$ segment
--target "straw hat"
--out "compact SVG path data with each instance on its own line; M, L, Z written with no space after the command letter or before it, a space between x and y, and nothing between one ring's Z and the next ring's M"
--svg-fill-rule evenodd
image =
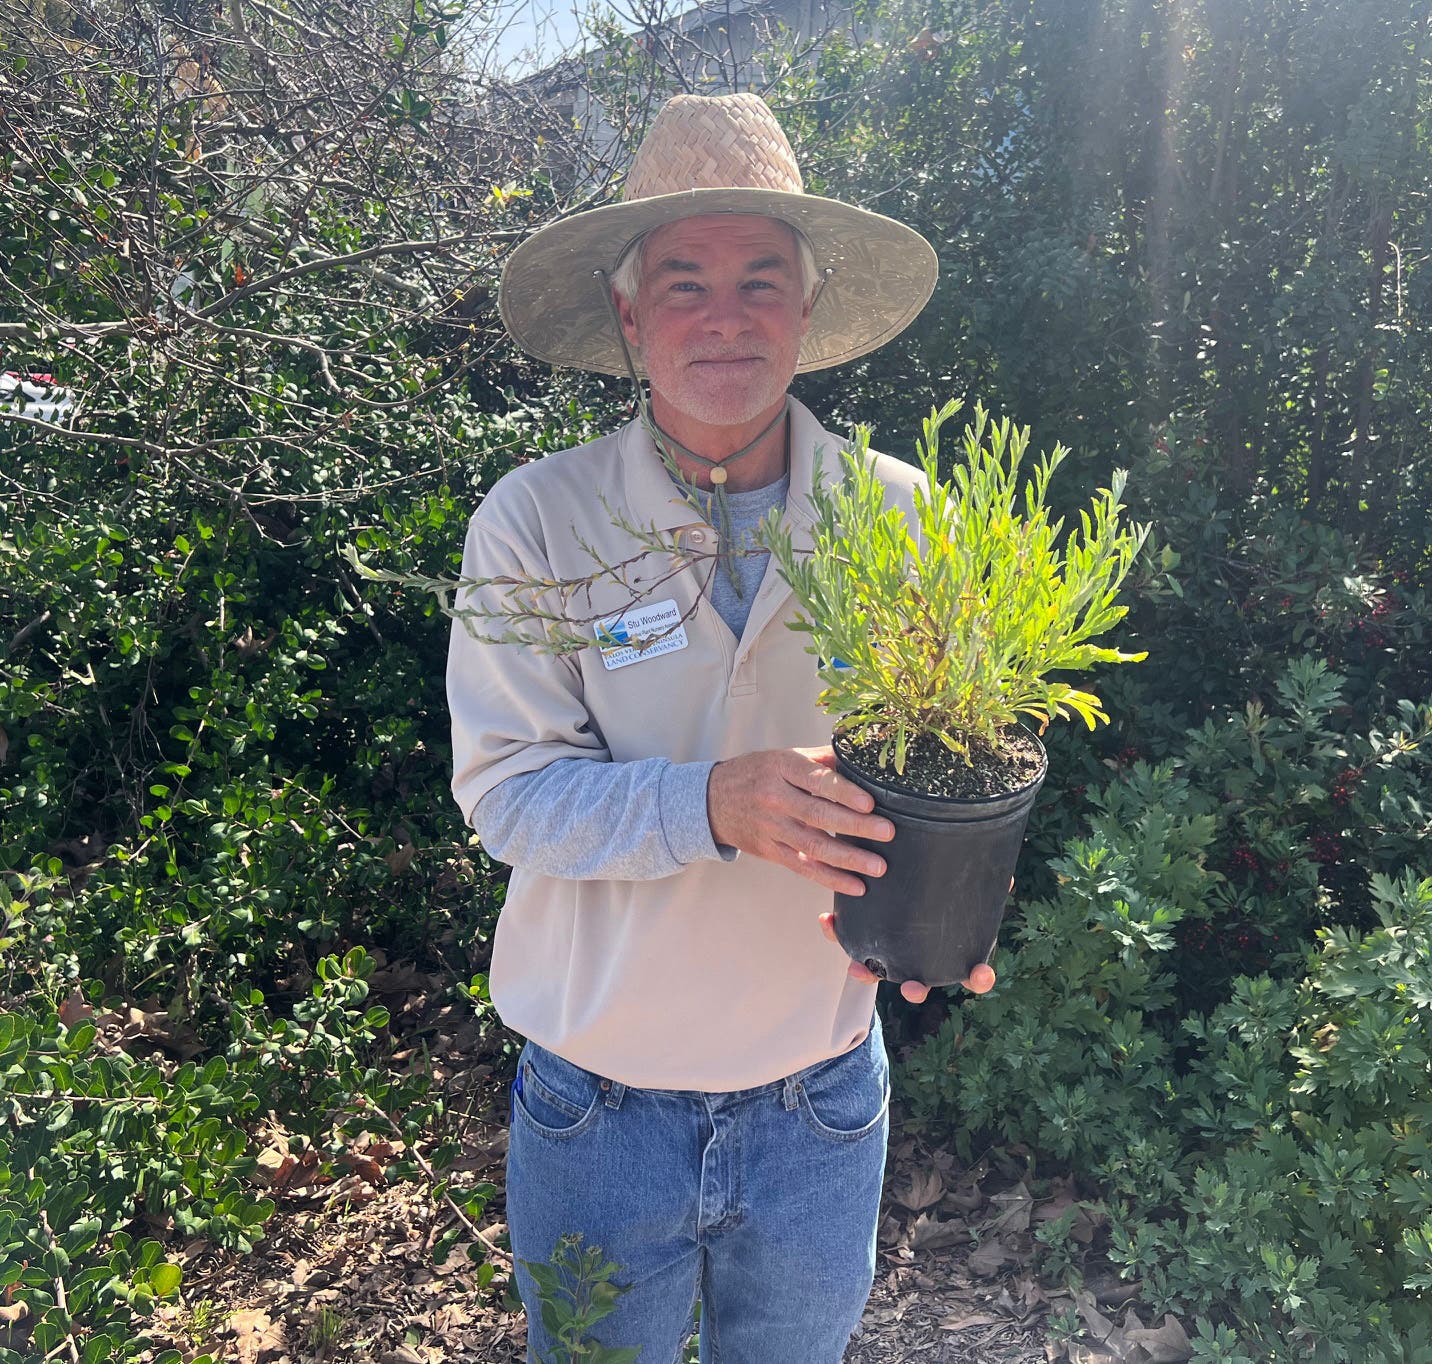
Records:
M800 352L797 373L831 367L863 355L896 336L919 314L934 288L939 268L934 250L919 233L879 214L806 192L788 140L767 105L753 93L714 96L678 95L663 105L638 150L626 178L623 201L547 225L513 251L504 267L499 294L500 313L511 336L528 353L551 364L620 375L627 371L597 268L611 276L627 247L648 230L681 218L714 213L761 214L783 220L804 234L813 248L817 269L832 271L817 301Z

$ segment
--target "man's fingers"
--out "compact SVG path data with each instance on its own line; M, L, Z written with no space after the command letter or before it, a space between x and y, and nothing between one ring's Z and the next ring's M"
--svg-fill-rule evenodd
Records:
M788 774L787 780L798 790L824 801L832 802L861 813L867 813L874 808L874 797L856 784L847 780L834 771L834 757L828 763L806 753L804 762L797 756L798 766Z
M879 854L834 836L822 829L790 818L771 831L773 839L808 860L842 871L848 871L871 877L883 875L886 869L886 862ZM850 893L863 893L863 887Z
M973 968L968 979L962 982L965 988L976 994L984 994L994 987L996 976L994 970L987 964L982 963Z
M854 979L863 983L878 983L882 978L872 972L861 963L852 960L848 967L848 974ZM905 998L913 1003L922 1003L929 993L928 987L916 982L906 982L901 988ZM839 946L839 940L835 931L835 912L825 912L818 916L821 929L828 940Z
M870 971L860 963L850 960L847 973L854 979L862 983L878 982L881 978ZM837 946L841 946L835 930L835 912L826 912L819 915L820 928L827 939Z
M855 896L865 894L865 884L859 878L820 858L809 856L801 850L779 842L774 848L774 860L812 881L835 892ZM827 840L833 845L836 840Z
M976 994L983 994L992 989L996 979L995 971L986 963L981 963L972 970L968 979L961 983L965 988ZM915 1004L923 1003L929 995L929 987L918 981L906 981L901 984L901 993L906 1000ZM835 912L825 912L818 916L822 933L833 943L840 945L835 930ZM852 961L848 972L853 978L863 981L877 981L881 979L859 963Z
M880 842L890 841L895 835L894 825L883 816L861 811L793 789L789 806L790 818L794 821L825 833Z

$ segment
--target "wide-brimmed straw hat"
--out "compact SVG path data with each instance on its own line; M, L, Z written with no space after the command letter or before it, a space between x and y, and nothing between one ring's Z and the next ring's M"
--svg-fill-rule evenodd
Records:
M628 247L650 229L685 217L717 213L767 215L792 225L810 241L818 270L828 272L800 350L798 373L839 365L873 350L900 333L920 312L934 288L939 268L934 250L920 234L886 216L806 192L791 146L768 106L753 93L714 96L676 95L658 113L631 164L621 201L547 225L515 249L505 264L499 292L500 313L510 334L527 353L552 364L618 375L628 373L598 269L611 276Z

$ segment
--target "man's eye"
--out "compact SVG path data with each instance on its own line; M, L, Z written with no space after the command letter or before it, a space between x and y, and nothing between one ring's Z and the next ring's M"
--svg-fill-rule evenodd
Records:
M677 281L672 286L673 291L689 292L690 291L698 291L702 288L696 281Z
M777 287L773 281L765 280L753 280L748 282L748 287L759 289L773 289Z

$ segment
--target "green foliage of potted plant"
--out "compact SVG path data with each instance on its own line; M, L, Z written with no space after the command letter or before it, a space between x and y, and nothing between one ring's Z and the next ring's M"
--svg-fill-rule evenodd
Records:
M962 405L953 400L926 420L918 452L926 483L915 490L915 524L891 505L868 457L869 431L858 427L852 448L842 452L843 480L818 484L811 498L817 521L812 551L798 552L776 516L763 523L762 535L801 608L791 627L809 633L825 687L819 702L833 718L838 771L870 792L897 830L894 842L879 846L888 868L860 897L836 896L836 932L850 956L891 979L946 984L964 979L992 948L1027 820L1048 765L1042 745L1026 724L1077 715L1091 729L1108 719L1097 696L1066 677L1096 664L1139 661L1145 657L1094 643L1127 613L1116 596L1149 530L1120 524L1125 473L1117 470L1067 538L1046 504L1049 482L1069 451L1059 444L1020 479L1029 431L991 420L979 404L948 480L939 479L939 431Z

